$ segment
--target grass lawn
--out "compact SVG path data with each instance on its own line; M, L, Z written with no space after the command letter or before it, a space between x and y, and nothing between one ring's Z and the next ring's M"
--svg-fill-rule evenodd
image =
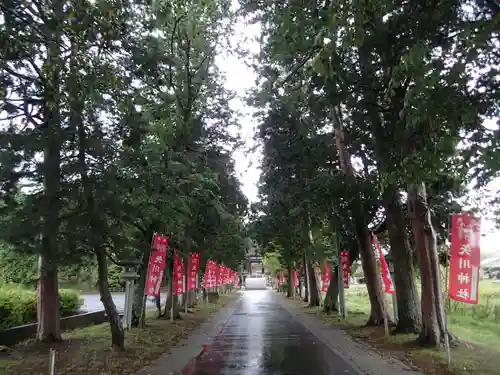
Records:
M460 343L451 350L451 365L449 369L445 362L444 350L427 349L416 346L414 342L416 335L398 335L385 337L384 327L368 327L364 326L368 318L369 308L369 301L365 287L357 287L346 290L346 298L349 315L347 322L342 322L337 315L327 315L319 313L323 319L333 324L342 326L353 338L369 342L381 351L390 351L405 361L414 365L426 374L441 375L449 374L460 375L470 374L481 375L500 375L500 312L500 284L486 280L481 282L479 304L475 306L450 302L447 315L449 328L451 332L458 336ZM392 304L390 294L387 299Z
M56 375L122 375L134 373L169 351L177 342L186 337L213 314L236 297L235 292L220 296L219 304L205 304L189 310L193 312L186 314L181 313L183 319L172 322L167 319L157 319L155 310L150 311L145 329L134 329L125 333L125 351L121 353L114 352L111 348L109 324L101 324L66 332L64 336L65 342L49 345L41 344L30 341L17 345L12 351L0 354L0 375L48 375L48 356L50 347L56 350Z

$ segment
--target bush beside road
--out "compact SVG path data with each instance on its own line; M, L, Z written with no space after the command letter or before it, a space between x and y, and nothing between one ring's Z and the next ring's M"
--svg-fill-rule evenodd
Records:
M37 300L36 291L16 284L4 284L0 286L0 330L22 325L36 322L37 312ZM61 316L69 316L78 313L83 303L83 301L79 293L73 290L65 289L60 289L59 293L60 297Z

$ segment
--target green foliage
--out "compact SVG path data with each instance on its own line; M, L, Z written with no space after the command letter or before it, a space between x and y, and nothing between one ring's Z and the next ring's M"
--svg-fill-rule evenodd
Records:
M228 130L238 128L238 113L229 106L234 94L224 87L225 78L215 64L215 57L220 48L230 47L228 39L235 20L229 0L204 1L190 0L181 4L162 2L139 5L125 2L115 9L102 2L67 3L59 18L56 14L62 4L52 0L46 5L50 16L37 18L25 3L13 1L11 12L1 9L7 21L0 25L0 39L5 42L8 53L1 56L0 79L3 88L0 105L4 110L0 132L0 239L9 245L9 254L0 254L0 267L10 259L19 259L22 266L6 273L5 281L34 284L38 273L34 262L41 250L59 266L59 281L64 285L91 284L96 282L94 253L99 248L116 262L141 259L147 254L153 232L168 234L172 245L183 251L200 251L204 260L210 257L234 267L242 261L248 243L243 219L248 204L236 175L232 153L239 145L239 136ZM120 267L110 265L108 279L111 286L120 286ZM49 37L27 25L45 24ZM68 45L62 50L56 40L63 40ZM52 116L33 116L53 110ZM42 162L36 158L48 149Z
M0 330L20 325L32 323L36 321L37 313L37 298L35 289L28 289L22 286L14 284L1 284L0 289ZM68 316L77 313L84 302L76 291L62 289L59 291L60 301L61 316Z

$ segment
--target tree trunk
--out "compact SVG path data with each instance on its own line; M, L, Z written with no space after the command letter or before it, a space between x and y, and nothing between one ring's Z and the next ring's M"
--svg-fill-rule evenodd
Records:
M413 266L412 255L408 239L406 228L406 219L402 211L398 194L396 189L388 190L384 193L385 208L387 213L389 240L394 267L394 279L397 303L398 320L394 333L416 333L420 332L421 324L421 315L419 305L419 297L415 279L415 271Z
M291 264L289 264L288 269L288 282L287 297L289 298L293 297L293 288L292 284L293 272L293 268Z
M439 347L444 340L447 333L444 317L444 311L442 299L437 252L436 234L431 221L431 216L427 201L426 187L424 183L420 183L415 185L411 185L408 190L409 215L411 219L413 233L420 264L422 297L421 301L422 327L418 340L421 345Z
M319 306L320 302L318 288L314 271L312 264L309 261L307 265L307 269L309 292L309 299L308 306L312 307Z
M79 86L75 80L70 93L70 102L72 123L78 126L78 157L83 194L86 205L89 231L88 234L89 241L95 253L98 264L98 283L101 300L109 320L112 339L112 348L119 350L124 350L124 332L121 320L109 290L108 279L108 269L106 252L103 246L106 233L103 233L106 227L105 220L101 217L96 207L94 193L95 189L89 178L86 162L87 144L87 140L83 118L84 103L78 95L76 90ZM73 59L77 52L75 49L76 44L72 42L72 56L71 63L72 79L78 80L78 76L77 71L78 65Z
M304 296L303 301L309 304L310 300L309 295L310 286L309 281L309 270L307 266L307 256L305 251L304 251L303 255L303 259L304 279Z
M173 304L173 311L174 319L181 319L179 308L178 297L173 295L174 286L173 281L173 258L169 262L168 270L169 274L169 280L168 295L166 301L164 318L169 319L171 318L172 311L171 310Z
M95 248L94 251L95 251L98 264L98 282L101 302L102 302L110 324L112 347L116 350L123 350L125 345L124 342L125 336L124 331L120 317L115 304L112 298L112 296L109 290L108 279L108 270L106 254L103 248Z
M149 251L144 251L143 256L142 263L139 269L139 278L135 286L133 301L132 312L132 327L139 327L140 323L139 321L141 316L143 307L143 303L145 292L146 276L149 260Z
M37 337L37 341L46 342L53 342L62 340L60 326L60 304L58 290L57 268L46 257L42 251L39 258L39 278L37 286Z
M338 272L338 266L334 266L332 274L332 279L327 290L323 307L323 312L325 313L340 312L339 301L339 295Z
M61 142L60 92L62 64L60 47L61 41L61 30L63 15L63 3L56 0L53 4L54 16L56 21L52 24L53 28L48 30L51 37L47 47L47 58L42 67L45 82L43 116L45 123L45 130L42 138L45 142L44 149L44 156L42 169L43 179L43 187L42 232L41 247L39 261L39 278L37 286L37 341L50 342L62 340L60 328L60 304L58 291L57 268L58 237L60 224L59 216L60 208Z
M360 252L362 266L366 282L371 308L370 316L367 324L372 325L384 324L384 319L391 320L387 302L382 287L382 283L379 274L375 255L372 246L370 234L368 230L366 217L358 194L356 195L351 204L356 236ZM339 161L347 182L352 189L358 189L349 155L345 147L343 128L340 109L334 105L331 110L334 127L335 140L338 151Z

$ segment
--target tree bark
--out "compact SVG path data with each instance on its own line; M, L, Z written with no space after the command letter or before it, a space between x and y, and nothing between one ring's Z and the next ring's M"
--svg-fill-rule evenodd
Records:
M437 248L436 234L431 221L431 216L427 201L427 197L425 184L423 182L409 186L408 191L409 213L411 220L415 244L420 264L422 297L421 301L422 327L418 340L421 345L439 347L444 340L446 334L451 340L452 336L448 334L445 323L440 281Z
M43 65L44 99L43 117L45 122L44 126L45 130L42 138L45 142L43 164L42 168L44 204L42 214L42 233L39 263L39 277L37 285L37 331L36 340L45 342L62 341L60 326L60 304L58 290L57 268L58 238L60 223L59 217L60 209L61 141L61 116L60 111L61 93L61 76L62 66L60 46L63 9L63 3L56 0L53 4L54 16L52 24L53 28L49 30L51 37L47 47L47 58Z
M339 301L339 295L338 272L338 266L335 266L332 271L332 279L327 290L323 307L323 312L325 313L340 312Z
M98 267L98 283L101 300L109 320L112 339L112 348L119 350L124 350L124 332L121 320L109 290L107 256L103 245L105 242L105 230L106 226L105 221L100 215L96 208L94 192L94 187L89 177L86 161L87 145L87 139L83 117L84 103L79 91L80 86L79 83L78 64L73 57L77 54L78 43L72 43L71 74L73 82L70 92L70 102L72 123L77 125L78 129L78 157L84 200L86 204L89 229L88 238L96 256ZM93 123L91 114L90 122Z
M291 264L289 264L288 267L288 282L287 297L289 298L293 297L293 291L292 282L293 274L292 276L293 270L293 268Z
M319 306L320 302L318 288L314 271L312 264L309 261L307 264L307 271L308 269L307 276L308 274L309 297L308 306L312 307Z
M172 314L171 310L173 304L173 313L174 319L181 319L179 308L178 297L173 295L174 286L173 283L173 259L170 259L168 268L169 276L168 274L169 280L168 295L166 299L165 311L164 318L170 319Z
M391 321L388 305L382 288L382 284L377 267L376 258L373 249L365 215L359 195L356 195L351 204L352 206L353 219L357 241L360 252L362 266L365 278L371 307L370 316L367 325L373 325L384 324L385 319ZM338 107L334 106L331 111L334 128L335 141L338 151L340 165L348 183L351 188L357 189L357 184L355 179L354 172L350 159L350 156L345 147L343 128L340 111Z
M132 312L132 327L139 327L140 323L139 321L142 313L144 296L145 291L146 277L147 270L149 259L149 251L144 251L143 256L142 263L139 269L139 278L135 286L133 301Z
M389 240L394 267L394 279L397 303L398 320L395 328L394 333L416 333L420 332L421 324L421 315L419 305L420 300L417 289L411 251L406 230L406 219L402 211L398 194L396 189L389 187L384 193L385 208L387 213Z
M50 256L46 256L47 251L41 252L39 259L39 278L37 286L37 341L46 342L62 341L60 326L60 304L58 290L58 286L57 269L55 265L51 263Z
M307 258L306 252L304 250L303 257L304 278L304 296L303 301L309 304L310 302L310 296L309 292L310 288L309 277L309 270L307 266L308 261Z
M116 350L122 351L125 345L124 342L125 336L124 331L120 317L115 304L112 298L112 296L109 290L108 277L108 270L106 253L103 248L94 248L98 264L98 281L100 296L110 324L112 347Z

